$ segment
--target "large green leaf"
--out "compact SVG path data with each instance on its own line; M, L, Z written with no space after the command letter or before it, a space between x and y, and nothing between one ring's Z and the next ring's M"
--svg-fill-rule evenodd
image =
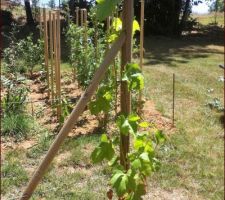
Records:
M136 135L138 124L137 122L140 118L136 115L130 115L126 118L122 115L118 117L117 121L117 125L120 130L121 133L125 135L128 135L130 133L134 135Z
M91 114L97 115L98 114L101 112L109 112L109 111L111 108L112 97L111 88L103 85L99 88L97 93L96 98L95 100L89 103L89 108L91 112Z
M123 81L127 81L129 89L130 90L137 90L135 91L142 90L144 87L144 78L141 72L141 70L138 64L134 63L130 63L126 65L126 69L122 78Z
M96 0L97 4L97 15L96 15L98 20L102 21L104 20L113 13L115 9L117 4L121 2L121 0Z
M96 147L94 151L93 151L91 155L91 160L92 158L93 163L98 163L104 160L105 159L109 161L114 157L115 152L112 144L110 140L109 141L106 134L103 134L101 138L101 141L98 147Z
M110 181L118 196L120 197L127 193L128 192L127 189L128 191L129 180L128 175L119 170L117 170L114 174Z

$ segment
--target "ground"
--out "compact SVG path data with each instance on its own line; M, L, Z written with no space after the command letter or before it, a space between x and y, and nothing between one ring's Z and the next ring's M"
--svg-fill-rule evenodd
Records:
M223 63L224 54L223 43L221 32L215 31L208 35L203 30L200 35L195 32L191 35L177 39L152 36L145 39L145 60L144 64L145 88L144 94L147 101L144 108L146 120L155 122L167 135L167 141L161 150L159 157L162 162L161 169L150 177L148 192L144 199L165 200L189 200L224 199L224 191L223 186L224 176L223 126L223 113L211 108L208 104L216 97L223 102L223 73L218 64ZM108 189L109 169L105 164L93 166L90 160L90 155L99 140L100 133L91 131L86 133L87 129L96 125L94 117L88 114L84 114L90 118L82 123L77 124L79 128L74 129L64 143L43 180L36 190L32 199L75 199L84 200L105 199L106 193ZM54 121L47 104L35 106L35 113L37 108L43 110L39 120L41 126L35 125L36 131L23 142L3 141L2 187L2 199L18 199L28 180L46 153L55 136L51 131L57 127L50 127L43 121L48 120ZM172 100L172 80L173 72L175 76L175 128L171 128ZM40 93L38 84L31 84L33 88L32 99L45 99L45 94ZM80 93L76 85L66 83L65 86L72 97L78 97ZM63 68L68 71L67 65L63 63Z

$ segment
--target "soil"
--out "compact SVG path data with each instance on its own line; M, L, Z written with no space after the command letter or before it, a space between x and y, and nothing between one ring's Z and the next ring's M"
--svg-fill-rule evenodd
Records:
M38 123L42 125L47 128L51 132L58 133L60 128L56 115L56 109L52 108L50 101L48 99L47 94L46 87L41 80L43 78L41 73L36 73L35 76L36 79L30 80L29 84L30 92L29 97L29 101L34 103L28 103L27 108L30 113L37 118ZM155 124L158 129L163 130L167 133L172 132L173 130L171 119L166 118L159 112L155 108L154 102L150 101L145 101L143 109L143 119L151 123ZM87 108L80 117L76 123L74 123L74 127L70 133L69 132L69 137L73 137L79 135L90 134L94 133L99 130L98 125L99 123L96 117L92 115ZM82 94L82 90L78 86L78 84L71 81L71 74L67 73L62 75L62 96L70 100L74 107ZM8 150L17 148L28 149L37 144L37 142L34 138L30 138L21 142L17 142L12 139L3 140L2 142L1 149L3 153ZM108 124L110 128L113 128L112 125Z

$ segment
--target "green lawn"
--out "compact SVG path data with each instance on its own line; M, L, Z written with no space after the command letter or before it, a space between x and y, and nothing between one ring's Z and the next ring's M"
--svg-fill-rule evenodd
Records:
M190 199L224 199L224 193L223 184L224 178L224 167L223 163L224 157L224 145L222 136L223 132L223 126L221 122L222 113L211 109L206 104L214 98L219 98L223 106L223 82L218 81L218 77L223 76L223 70L218 67L218 64L223 63L224 54L222 45L216 45L201 38L196 43L196 38L182 39L178 40L158 37L147 38L145 43L146 49L145 70L146 86L145 93L146 97L154 101L166 116L171 116L172 110L172 77L174 72L176 76L175 105L176 131L169 139L168 148L162 154L163 163L160 172L155 174L152 180L152 185L168 190L180 189L185 191ZM211 93L207 89L214 89Z

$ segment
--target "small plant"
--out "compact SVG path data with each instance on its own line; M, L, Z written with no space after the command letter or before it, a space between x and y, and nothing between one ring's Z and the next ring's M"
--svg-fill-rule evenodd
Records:
M28 133L29 133L33 126L32 127L33 122L31 118L25 114L23 113L21 114L9 114L5 116L4 117L2 120L2 135L5 136L15 137L17 139L25 137L27 137Z
M31 78L33 75L33 71L35 66L39 64L40 65L43 63L44 59L44 53L43 55L44 49L44 45L43 40L38 40L36 44L35 42L34 44L32 34L25 39L20 41L18 45L20 46L21 50L21 58L23 61L25 67L29 70Z
M70 114L73 109L73 104L64 98L61 100L62 115L61 113L61 115L60 122L63 123L64 123L65 118Z
M16 89L15 85L11 85L6 92L6 94L3 98L2 103L2 108L4 112L4 115L15 114L24 112L25 106L25 102L27 98L28 92L29 90L25 87L17 87Z
M96 69L99 65L103 57L105 48L105 41L104 36L101 29L98 29L98 34L102 35L96 41L95 32L96 30L94 28L86 27L80 27L76 25L71 22L69 22L69 26L66 34L67 36L67 42L70 48L70 52L69 57L72 68L77 79L78 83L81 87L86 88L89 84L93 76ZM95 14L91 13L89 17L94 18ZM101 23L94 26L97 27L101 27ZM87 37L86 39L85 37L85 33ZM95 53L98 52L98 54Z
M125 135L129 133L132 135L133 139L132 138L133 143L131 149L131 151L128 156L128 163L130 163L130 167L127 171L119 161L122 155L119 152L120 140L118 135L111 138L105 134L102 135L99 146L94 150L91 156L93 163L99 163L104 160L108 160L108 164L111 168L113 173L112 174L110 182L111 186L114 188L117 195L120 199L126 199L133 200L140 199L146 192L146 177L159 168L160 163L156 156L156 151L159 146L165 141L165 137L162 132L157 130L153 129L146 130L142 132L138 132L138 127L145 129L149 127L149 124L146 122L140 122L140 118L136 115L130 115L126 117L122 115L118 117L116 124L118 129L121 133Z
M3 52L3 70L7 73L13 74L16 78L17 74L18 73L23 72L25 71L24 67L21 62L20 58L21 54L20 47L17 42L16 35L18 31L16 25L14 25L13 24L12 29L11 33L10 31L8 36L6 36L9 40L9 47L4 49Z
M4 136L8 136L15 137L16 139L24 137L26 137L32 128L33 122L32 118L31 118L27 115L25 111L26 106L26 101L28 94L29 90L25 87L22 85L17 84L17 85L14 84L9 81L8 83L7 81L7 88L6 93L2 100L2 109L3 113L2 124L2 135Z

